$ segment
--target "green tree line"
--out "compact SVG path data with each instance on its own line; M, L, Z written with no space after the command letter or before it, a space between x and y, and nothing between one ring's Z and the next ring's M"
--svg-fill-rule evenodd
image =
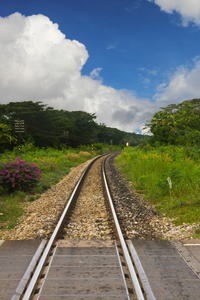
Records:
M143 137L134 133L128 133L114 128L106 127L105 124L97 124L95 114L88 113L83 111L75 111L57 110L42 103L43 102L22 101L24 102L11 102L8 104L0 104L0 150L8 149L12 150L16 143L32 142L39 147L54 147L58 148L64 145L75 147L81 145L85 145L93 143L122 144L128 143L132 145L138 145ZM18 125L20 120L24 121L24 128L16 128L16 120Z
M200 145L200 99L193 99L191 100L186 100L179 104L171 104L164 108L161 108L161 111L155 113L152 119L146 124L150 129L152 135L149 141L151 144L156 142L161 144L176 145Z

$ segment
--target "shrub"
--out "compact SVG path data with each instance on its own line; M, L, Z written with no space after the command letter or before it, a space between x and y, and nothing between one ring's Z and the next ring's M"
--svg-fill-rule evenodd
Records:
M95 143L94 145L93 143L93 148L96 150L102 150L104 148L104 144L100 143Z
M80 151L79 154L82 158L83 157L88 158L92 156L91 153L90 153L86 151Z
M1 184L4 189L12 190L11 191L15 189L22 190L29 190L33 188L42 176L41 177L41 172L42 172L38 167L38 166L33 163L28 163L24 161L21 161L21 157L17 157L14 162L9 161L0 164L0 186Z
M78 154L74 153L69 153L67 154L66 155L66 159L69 161L73 161L74 162L78 161L80 157L79 156Z

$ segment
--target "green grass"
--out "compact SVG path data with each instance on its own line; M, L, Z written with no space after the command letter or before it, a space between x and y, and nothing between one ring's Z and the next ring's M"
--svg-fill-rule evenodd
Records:
M50 149L38 149L34 147L28 151L25 147L20 150L17 147L14 151L1 155L1 161L5 162L9 160L14 161L16 157L20 156L22 160L32 163L32 162L39 166L39 168L43 171L42 176L39 182L32 191L26 193L18 190L16 190L11 193L9 193L0 187L0 229L12 229L18 223L18 219L24 212L23 208L23 204L26 200L30 202L37 199L41 193L50 188L54 184L60 181L64 176L70 172L71 167L75 167L94 156L91 152L87 156L79 155L79 150L59 150L48 148ZM72 159L74 154L76 156L76 160ZM68 158L70 153L72 160Z
M1 229L12 229L18 223L18 219L24 212L23 207L22 209L22 204L25 200L26 193L22 192L19 191L19 192L12 195L6 196L8 195L2 195L0 198L0 221Z
M121 170L125 175L127 179L131 181L135 190L143 194L148 201L155 206L156 210L164 215L175 219L175 224L179 225L183 223L200 223L200 151L196 148L191 148L170 146L154 148L149 146L142 148L126 148L120 156L116 160ZM170 177L172 184L172 189L170 189L167 178Z
M31 202L39 198L40 194L48 189L53 185L60 181L65 175L69 173L71 168L76 166L100 154L121 150L121 147L99 144L91 146L82 146L77 149L65 149L59 150L51 148L44 149L40 149L29 143L28 145L17 147L12 151L8 151L0 155L1 162L14 161L17 157L21 157L21 160L38 165L43 172L42 177L38 183L31 192L24 192L16 190L11 193L9 193L0 186L0 229L11 229L18 224L18 219L24 212L23 207L23 203L27 201Z

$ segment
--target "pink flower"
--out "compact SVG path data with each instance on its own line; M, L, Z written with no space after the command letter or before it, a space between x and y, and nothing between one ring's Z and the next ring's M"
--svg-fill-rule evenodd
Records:
M32 177L30 175L26 174L25 175L26 177L31 179Z

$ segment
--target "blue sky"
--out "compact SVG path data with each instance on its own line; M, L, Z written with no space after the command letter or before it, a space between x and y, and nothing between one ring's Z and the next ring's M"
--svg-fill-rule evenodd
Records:
M98 122L127 131L141 131L143 123L151 118L154 113L164 106L200 96L200 5L199 0L75 0L34 0L1 0L0 19L0 79L2 79L0 84L1 102L5 103L23 100L42 101L58 109L75 110L83 110L96 114Z

